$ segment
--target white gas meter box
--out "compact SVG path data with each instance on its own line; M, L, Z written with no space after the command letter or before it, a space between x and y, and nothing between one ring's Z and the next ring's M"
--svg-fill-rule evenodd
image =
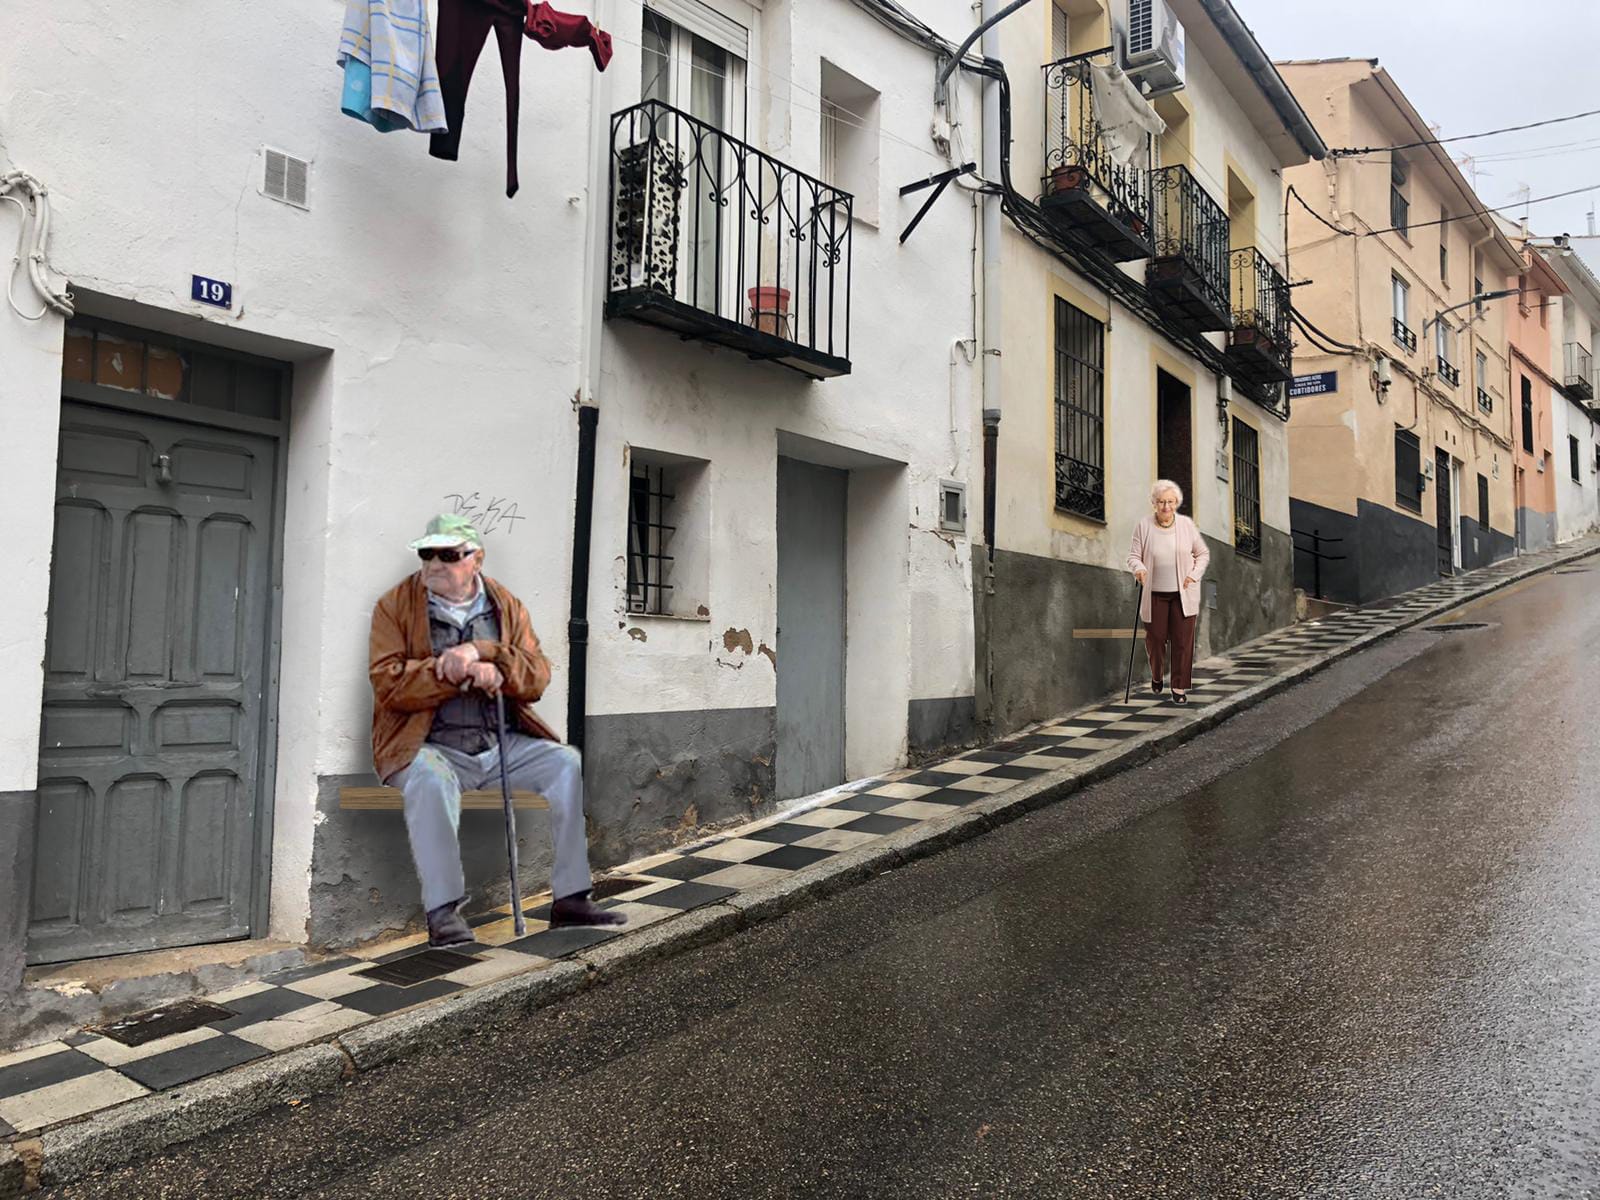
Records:
M1185 86L1185 44L1183 28L1165 0L1126 0L1126 19L1121 31L1123 68L1136 82L1147 99L1177 91Z

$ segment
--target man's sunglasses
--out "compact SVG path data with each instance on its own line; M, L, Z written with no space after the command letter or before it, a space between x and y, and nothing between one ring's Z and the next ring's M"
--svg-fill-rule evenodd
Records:
M417 552L420 559L425 562L431 561L436 557L446 564L453 564L471 555L474 550L457 548L420 548Z

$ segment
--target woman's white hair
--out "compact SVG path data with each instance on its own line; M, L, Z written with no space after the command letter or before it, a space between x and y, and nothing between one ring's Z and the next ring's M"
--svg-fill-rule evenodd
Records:
M1175 482L1165 479L1158 479L1152 486L1150 494L1150 503L1154 506L1161 495L1167 492L1171 492L1176 495L1179 508L1184 503L1184 494L1182 488Z

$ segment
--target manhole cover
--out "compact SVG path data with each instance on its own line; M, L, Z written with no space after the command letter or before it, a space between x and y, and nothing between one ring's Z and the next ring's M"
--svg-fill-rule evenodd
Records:
M233 1012L217 1005L201 1001L185 1001L144 1012L89 1030L128 1046L136 1047L157 1039L193 1030L205 1025L236 1016Z
M1577 568L1571 569L1556 570L1552 573L1562 575L1570 575L1590 573L1592 568Z
M463 954L444 949L432 949L353 973L362 977L403 987L414 985L459 969L479 960L479 956Z
M1425 631L1440 633L1484 629L1492 627L1487 623L1459 622L1446 623L1424 626Z
M591 899L600 900L647 885L653 881L647 879L618 876L602 878L594 882L591 892Z

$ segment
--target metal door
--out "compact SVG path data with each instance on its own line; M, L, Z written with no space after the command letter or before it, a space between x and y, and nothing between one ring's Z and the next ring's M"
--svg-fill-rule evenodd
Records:
M264 699L276 443L273 438L70 402L62 410L38 790L38 817L28 959L39 963L244 937L250 933L260 739Z
M1435 470L1436 519L1438 571L1441 576L1448 576L1454 573L1455 550L1450 455L1445 451L1436 449Z
M778 466L777 517L778 582L777 719L776 785L779 799L807 795L844 782L845 568L846 472L779 457Z

